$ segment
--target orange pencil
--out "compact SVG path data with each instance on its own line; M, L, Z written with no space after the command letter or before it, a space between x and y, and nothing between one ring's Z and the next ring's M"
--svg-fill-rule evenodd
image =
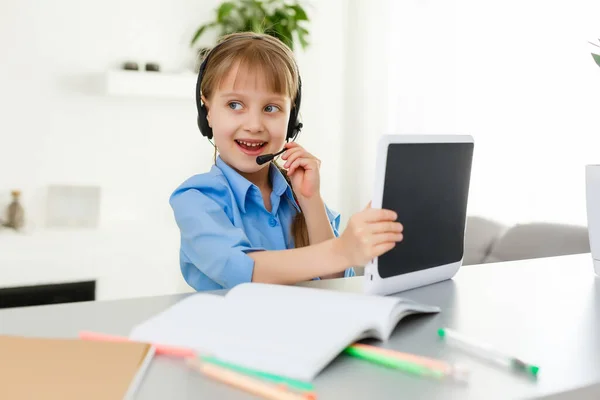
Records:
M293 393L287 390L280 385L276 385L270 384L213 364L200 362L197 358L188 358L186 360L189 366L201 373L213 379L236 388L261 397L268 400L305 400L314 398L314 395L309 394L305 395Z
M157 344L152 344L155 348L155 354L160 355L166 355L176 357L195 357L196 353L192 349L172 346ZM126 337L105 334L101 333L86 331L81 331L79 334L79 338L83 340L103 341L124 342L130 341L130 339Z

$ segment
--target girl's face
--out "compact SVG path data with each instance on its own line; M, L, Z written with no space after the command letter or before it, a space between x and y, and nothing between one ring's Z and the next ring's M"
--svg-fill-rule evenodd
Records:
M212 129L214 141L223 161L242 174L247 176L269 167L269 162L259 166L255 161L258 155L278 152L283 148L286 136L291 104L291 99L287 96L273 92L267 86L263 74L240 69L239 64L233 66L209 99L204 99L208 111L207 115L209 125Z

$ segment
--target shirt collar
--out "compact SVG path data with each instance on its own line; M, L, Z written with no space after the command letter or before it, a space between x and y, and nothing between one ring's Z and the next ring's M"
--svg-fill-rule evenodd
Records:
M245 205L249 189L253 186L258 190L256 186L223 161L219 155L216 161L216 166L220 169L227 180L232 190L239 209L245 213L246 209ZM273 187L273 192L280 197L285 194L288 199L296 210L300 211L299 207L294 198L292 190L290 186L278 168L272 163L270 163L269 170L270 177Z

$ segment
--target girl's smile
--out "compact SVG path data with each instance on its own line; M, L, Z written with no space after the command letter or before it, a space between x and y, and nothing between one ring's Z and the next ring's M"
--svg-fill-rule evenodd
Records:
M243 153L252 156L256 156L260 155L263 151L263 149L267 143L266 141L257 140L253 139L236 139L235 142Z

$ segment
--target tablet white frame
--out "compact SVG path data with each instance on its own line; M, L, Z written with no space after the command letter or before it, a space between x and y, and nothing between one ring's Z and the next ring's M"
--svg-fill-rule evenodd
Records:
M456 262L383 279L378 272L377 257L365 266L363 290L366 294L388 295L450 279L457 273L462 264L463 259ZM446 134L436 135L423 135L382 135L378 143L372 204L372 208L381 208L383 192L388 149L389 144L416 143L474 143L473 137L469 135Z

